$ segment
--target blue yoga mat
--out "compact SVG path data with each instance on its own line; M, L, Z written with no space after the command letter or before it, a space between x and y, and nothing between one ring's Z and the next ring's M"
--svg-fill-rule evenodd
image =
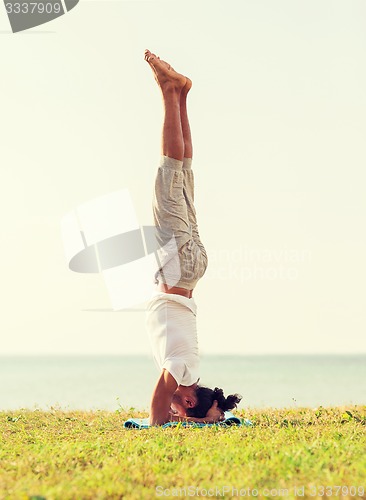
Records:
M215 423L209 423L187 422L182 421L180 422L174 422L174 421L165 423L160 427L165 428L175 427L178 425L185 427L204 427L221 426L226 427L234 425L237 426L253 426L253 424L250 420L246 419L240 419L230 412L226 411L224 417L225 415L225 420ZM145 429L153 427L149 425L149 418L132 418L123 423L125 428Z

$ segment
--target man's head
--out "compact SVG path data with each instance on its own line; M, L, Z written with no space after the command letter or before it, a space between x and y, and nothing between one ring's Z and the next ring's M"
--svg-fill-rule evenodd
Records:
M208 411L212 406L215 399L218 403L218 407L224 412L235 408L242 398L239 394L229 395L226 399L223 393L223 390L218 388L212 389L194 383L192 386L179 386L173 395L171 407L179 416L187 416L199 418L202 418L206 416Z
M196 394L196 390L198 386L196 383L190 386L185 386L179 385L174 394L173 394L171 406L172 410L179 416L187 416L187 411L197 405L198 401Z

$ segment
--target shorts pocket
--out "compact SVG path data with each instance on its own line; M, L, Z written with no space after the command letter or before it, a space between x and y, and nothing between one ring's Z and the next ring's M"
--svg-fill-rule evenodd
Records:
M205 272L207 265L207 256L202 252L200 248L194 240L190 239L179 251L179 255L181 267L181 280L187 282L191 281L195 281L203 276Z

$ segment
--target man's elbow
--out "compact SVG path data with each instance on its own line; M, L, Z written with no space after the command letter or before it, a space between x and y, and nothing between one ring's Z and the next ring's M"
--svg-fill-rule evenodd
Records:
M160 426L166 423L170 420L170 402L171 398L166 398L165 393L161 394L160 391L156 391L154 395L153 399L151 403L149 421L150 425L155 426Z
M169 372L164 369L160 376L155 388L154 391L151 404L149 423L154 426L160 426L170 421L170 407L173 395L176 389L178 384Z
M166 422L164 420L151 417L150 416L149 425L152 426L161 426L165 424Z
M152 426L159 426L163 425L168 422L169 422L170 418L170 416L169 414L165 416L165 417L151 412L149 419L149 424Z

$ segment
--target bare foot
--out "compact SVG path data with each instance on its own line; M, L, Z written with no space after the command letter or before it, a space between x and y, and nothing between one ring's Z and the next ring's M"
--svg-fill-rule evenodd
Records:
M149 51L150 50L145 50L145 59L153 70L155 78L162 90L173 86L179 90L181 90L186 86L187 82L187 78L184 76L178 73L166 62L162 60L157 56Z
M186 79L186 83L182 90L182 94L187 95L190 90L192 87L192 82L187 76Z

